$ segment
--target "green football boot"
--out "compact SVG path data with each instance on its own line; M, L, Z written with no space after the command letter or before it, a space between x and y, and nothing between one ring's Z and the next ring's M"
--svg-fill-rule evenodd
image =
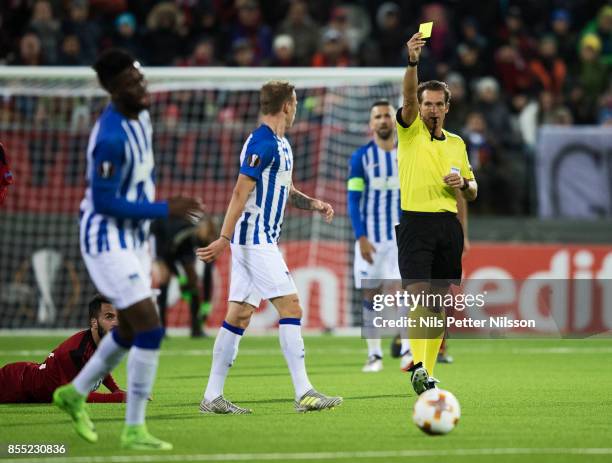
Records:
M145 424L139 425L125 425L122 432L120 440L121 446L123 449L134 450L172 450L173 446L171 443L163 441L151 435L148 431Z
M91 443L97 442L98 438L95 427L88 414L85 403L86 397L82 395L76 390L72 384L68 384L55 389L53 396L53 403L59 408L67 413L71 419L75 430L79 436Z

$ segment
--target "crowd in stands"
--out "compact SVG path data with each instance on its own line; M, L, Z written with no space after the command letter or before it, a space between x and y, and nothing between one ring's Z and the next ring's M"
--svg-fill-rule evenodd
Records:
M244 0L8 0L0 5L0 63L11 65L53 65L72 66L91 65L100 51L115 45L129 50L146 66L301 66L324 67L364 66L406 66L405 42L423 21L434 21L433 33L422 55L419 71L421 80L438 79L447 81L453 93L446 128L465 137L470 159L482 183L484 197L491 188L498 203L481 206L485 209L513 214L523 212L525 201L516 199L516 176L528 177L530 158L536 143L537 127L542 124L572 125L581 124L612 125L612 2L601 0L418 1Z

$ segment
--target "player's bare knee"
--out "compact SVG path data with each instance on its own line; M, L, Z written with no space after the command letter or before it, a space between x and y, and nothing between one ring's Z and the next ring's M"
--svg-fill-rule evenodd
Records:
M283 296L276 298L270 300L278 311L280 318L294 318L301 319L302 315L302 310L300 304L299 298L297 294L293 294L291 295Z
M243 329L245 329L249 326L250 322L253 312L252 310L245 309L245 310L239 313L237 319L238 326Z
M237 322L239 328L240 327L241 329L245 329L249 326L251 317L249 314L248 316L244 316L239 318Z
M284 308L281 310L279 310L279 315L283 318L292 318L301 319L303 314L303 312L299 304L300 303L296 303Z
M246 329L249 325L253 313L256 308L246 303L231 302L226 317L226 322L234 326L238 327L242 329Z

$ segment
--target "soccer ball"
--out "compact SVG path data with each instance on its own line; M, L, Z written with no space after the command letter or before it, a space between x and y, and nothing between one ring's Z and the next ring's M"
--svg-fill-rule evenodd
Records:
M451 393L447 391L439 389L431 389L422 393L418 398L414 405L413 412L413 422L424 432L431 435L437 435L446 434L453 430L460 418L460 406L455 396Z

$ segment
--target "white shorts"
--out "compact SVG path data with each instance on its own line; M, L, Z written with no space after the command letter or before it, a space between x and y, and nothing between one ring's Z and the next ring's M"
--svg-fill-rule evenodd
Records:
M117 309L124 309L140 301L153 296L151 285L151 257L148 250L148 246L138 249L121 249L104 252L97 255L89 255L82 251L82 255L89 274L98 291L109 299Z
M228 300L235 302L245 302L256 307L260 305L261 299L268 299L297 293L297 289L282 255L277 245L241 245L231 244L231 260L232 264L229 295Z
M362 256L360 250L358 242L355 242L354 275L354 282L357 289L365 288L370 289L377 288L383 284L383 280L393 280L400 281L401 277L399 269L397 245L395 241L387 241L373 244L376 250L373 254L373 264L368 263Z

